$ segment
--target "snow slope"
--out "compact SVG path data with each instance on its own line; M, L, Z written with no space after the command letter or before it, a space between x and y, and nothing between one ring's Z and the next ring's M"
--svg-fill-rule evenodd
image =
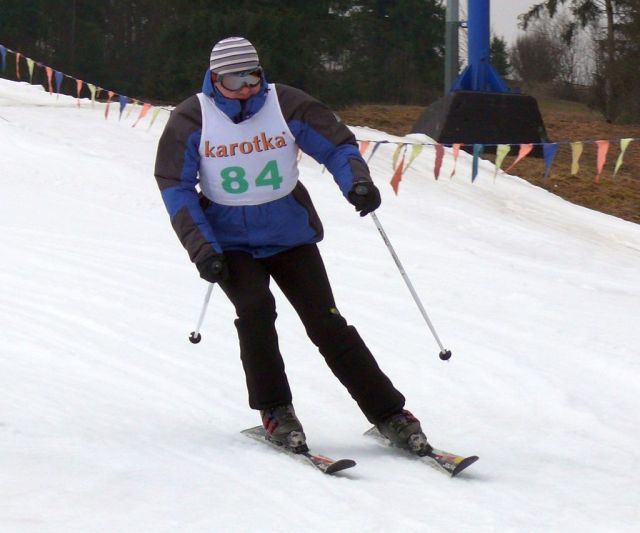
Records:
M342 314L357 326L387 374L408 398L408 407L420 417L433 445L482 458L466 474L452 480L425 466L397 456L361 436L369 424L326 367L280 292L278 326L296 405L312 447L325 454L356 459L359 466L338 477L328 477L239 435L240 429L257 424L258 416L247 407L231 307L215 287L199 346L186 341L196 322L206 288L174 235L152 175L155 150L167 113L148 131L148 119L131 129L134 118L104 121L101 105L76 107L74 99L50 96L40 88L0 79L0 249L0 532L266 532L288 530L359 532L418 531L640 531L640 394L640 227L569 203L516 177L500 174L494 184L492 164L483 161L477 182L470 184L470 158L462 153L455 179L432 180L433 149L426 149L403 180L397 197L389 186L393 145L382 145L370 164L383 196L379 217L453 359L446 363L437 358L438 349L370 218L359 219L330 178L308 157L301 159L302 174L325 225L326 237L321 246ZM380 132L354 127L359 138L392 138ZM447 154L442 175L451 173L451 157Z

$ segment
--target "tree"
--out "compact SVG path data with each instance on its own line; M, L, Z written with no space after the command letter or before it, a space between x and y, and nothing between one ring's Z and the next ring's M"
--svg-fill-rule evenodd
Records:
M515 44L511 49L510 60L516 77L530 87L550 83L559 78L558 62L550 61L550 57L556 57L561 48L546 34L542 32L535 32L526 34L518 37Z
M563 36L563 31L568 21L568 14L560 13L552 19L546 14L529 24L526 34L519 37L509 52L515 75L529 88L545 85L553 90L555 94L564 97L572 95L575 97L576 85L585 85L592 82L595 57L586 32L580 31L568 36Z
M633 5L629 5L617 13L619 20L616 45L617 47L618 59L613 67L612 75L618 89L617 109L618 113L617 117L618 121L635 122L640 122L640 102L637 97L640 92L640 71L635 67L640 64L640 1ZM597 97L602 101L605 96L604 91L605 85L601 79L596 80Z
M490 45L490 62L500 75L504 77L510 74L512 69L509 59L506 41L502 38L497 36L493 36Z
M358 102L427 103L431 94L439 92L442 75L444 35L444 10L439 0L240 0L233 2L223 0L0 0L0 35L4 45L70 75L125 95L153 102L176 102L199 90L208 66L209 51L215 42L231 35L243 35L253 42L258 50L268 79L295 85L334 105ZM62 86L74 95L76 85L67 80Z
M531 22L546 12L552 19L558 12L560 7L567 4L572 17L563 28L562 35L565 41L569 43L578 28L592 25L597 29L596 34L600 50L600 60L598 64L597 80L602 86L603 93L602 106L606 119L614 121L619 111L617 104L619 93L622 89L616 82L614 75L617 69L617 62L619 58L617 36L620 18L625 11L637 4L637 0L546 0L531 7L527 13L520 15L521 27L526 30ZM604 18L604 31L599 31L600 25Z
M358 101L426 104L434 94L440 93L443 69L445 12L438 0L363 0L354 4L341 15L349 20L350 37L343 44L343 49L348 51L341 79L346 82L345 87L349 92L348 99Z

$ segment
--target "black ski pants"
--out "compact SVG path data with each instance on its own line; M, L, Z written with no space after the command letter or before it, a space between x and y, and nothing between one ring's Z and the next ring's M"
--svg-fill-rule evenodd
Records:
M376 423L404 408L405 399L379 367L374 358L355 328L347 323L337 310L328 277L317 246L313 244L300 246L266 258L257 259L242 251L224 251L229 269L229 279L219 284L235 307L237 318L235 322L239 338L241 359L246 377L250 408L263 409L293 402L279 346L275 324L276 316L275 299L268 285L272 277L300 317L310 339L318 348L332 372L346 388L370 422Z

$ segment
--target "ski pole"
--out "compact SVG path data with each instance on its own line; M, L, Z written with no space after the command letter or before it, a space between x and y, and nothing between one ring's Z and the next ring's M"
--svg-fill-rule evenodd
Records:
M199 331L202 325L206 312L211 295L214 284L210 283L207 289L200 315L195 331L191 332L189 336L190 343L196 344L201 341L201 335Z
M441 350L439 356L441 360L448 360L452 356L451 351L444 348L429 317L416 292L386 234L375 212L371 212L371 216L379 232L398 268L422 315Z

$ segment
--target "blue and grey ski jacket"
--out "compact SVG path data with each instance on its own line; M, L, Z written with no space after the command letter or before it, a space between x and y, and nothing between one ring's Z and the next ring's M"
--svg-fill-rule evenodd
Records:
M155 176L174 229L193 262L197 262L213 252L218 253L228 250L246 251L256 257L266 257L295 246L319 242L323 236L322 225L308 193L300 181L289 195L271 202L248 206L229 206L214 203L197 190L200 159L199 149L202 127L201 101L194 95L175 107L159 141L155 167ZM359 152L355 138L351 132L325 105L302 91L286 85L276 83L275 87L283 116L300 149L328 169L345 197L356 181L371 181L368 167ZM216 105L236 123L258 114L264 104L269 87L265 79L259 93L244 102L225 98L213 85L207 71L201 92L214 99Z

